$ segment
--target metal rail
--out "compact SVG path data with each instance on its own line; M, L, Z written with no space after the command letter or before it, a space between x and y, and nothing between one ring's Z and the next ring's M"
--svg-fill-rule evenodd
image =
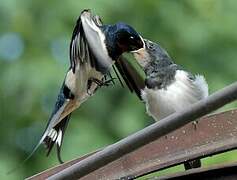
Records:
M75 164L48 178L49 179L76 179L81 178L86 175L125 155L161 137L178 128L183 126L188 123L198 118L219 108L226 104L236 100L237 96L237 82L211 95L207 98L198 102L184 110L180 112L177 112L158 122L145 128L130 136L110 146L108 146L104 149Z
M155 140L188 123L230 102L236 100L237 96L237 83L235 83L213 94L206 99L199 102L190 107L183 111L172 115L134 134L98 152L55 174L48 179L76 179L81 178L104 166L129 153ZM212 144L208 143L208 147ZM193 143L195 141L192 139ZM188 158L184 156L183 158ZM166 151L169 149L165 149Z
M237 148L237 109L205 117L200 119L196 130L194 129L192 124L188 124L181 128L155 141L144 146L133 152L128 154L117 160L93 172L82 178L83 179L116 179L122 177L127 180L130 177L136 177L179 164L185 161L199 157L204 157ZM28 179L44 179L80 161L89 155L84 156L84 157L68 162L34 176Z

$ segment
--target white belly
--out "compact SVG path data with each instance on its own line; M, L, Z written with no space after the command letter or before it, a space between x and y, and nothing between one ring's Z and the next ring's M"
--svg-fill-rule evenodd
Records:
M142 91L142 98L146 104L147 113L151 116L157 121L164 118L173 113L181 110L202 99L207 97L208 95L208 86L203 76L197 75L195 80L194 81L188 78L188 74L185 71L179 70L176 73L175 77L175 81L165 89L160 89L154 90L146 88Z

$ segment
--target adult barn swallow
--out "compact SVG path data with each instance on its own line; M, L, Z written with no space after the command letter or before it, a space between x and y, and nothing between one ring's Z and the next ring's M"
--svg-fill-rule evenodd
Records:
M45 143L48 156L52 148L56 143L57 151L57 156L59 161L62 162L60 155L60 152L64 135L71 113L96 92L99 87L109 84L106 78L109 74L109 71L114 63L123 52L127 52L137 50L144 46L141 36L130 26L124 23L117 23L113 25L102 25L102 23L99 16L93 15L90 10L84 10L79 17L73 32L70 45L70 67L66 74L65 78L59 93L54 109L43 134L39 142L35 147L30 156L36 151L40 144Z

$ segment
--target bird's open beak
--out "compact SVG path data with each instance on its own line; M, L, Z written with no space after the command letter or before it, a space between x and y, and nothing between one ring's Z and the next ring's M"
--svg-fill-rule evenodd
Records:
M141 41L140 46L142 48L132 51L130 52L132 53L136 53L141 50L144 49L145 49L145 43L142 37L140 35L140 41L141 39L140 43Z
M150 60L149 60L150 58L148 53L146 47L142 47L144 48L141 48L138 50L131 52L138 63L144 68Z
M134 56L136 59L144 59L145 58L146 50L144 47L142 48L138 49L140 50L133 51L131 52Z

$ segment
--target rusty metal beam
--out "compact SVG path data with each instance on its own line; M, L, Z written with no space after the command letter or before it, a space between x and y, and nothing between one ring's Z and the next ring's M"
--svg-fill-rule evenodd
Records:
M169 167L182 163L186 160L194 159L198 157L204 157L237 148L237 109L201 118L195 130L192 124L188 124L181 128L163 137L140 148L135 151L130 153L83 177L82 179L88 180L93 179L115 179L123 177L126 179L134 177L138 177L148 173ZM84 157L77 159L58 166L36 175L28 179L45 179L60 171L85 158L86 157Z
M194 104L179 112L177 112L165 118L160 121L153 124L127 137L112 145L108 146L102 150L71 166L57 173L47 179L76 179L81 178L100 168L101 168L123 156L134 151L159 138L183 126L188 123L209 113L237 99L237 82L236 82L212 94L208 97Z
M40 174L37 174L28 178L25 179L27 180L32 180L30 179L34 180L32 179L39 180L44 180L48 178L50 176L59 172L68 167L69 167L74 164L81 161L82 160L99 151L100 150L90 153L87 154L82 157L77 158L68 162L66 162L57 166L51 168L39 173Z

